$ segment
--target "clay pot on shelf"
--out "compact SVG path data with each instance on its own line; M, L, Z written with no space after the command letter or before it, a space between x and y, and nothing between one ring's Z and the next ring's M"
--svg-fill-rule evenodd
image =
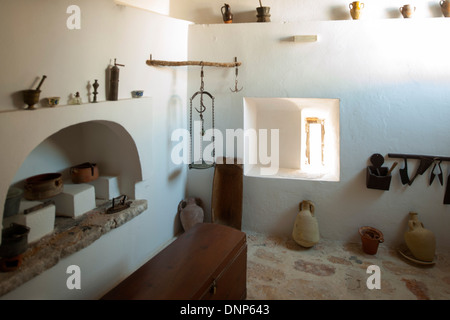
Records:
M410 218L408 222L409 230L405 232L404 237L406 244L408 248L416 259L427 262L433 261L435 254L436 243L435 236L433 232L425 228L422 222L418 218L418 214L414 212L409 212Z
M375 228L368 226L364 226L359 228L359 233L361 238L362 244L362 248L364 252L371 255L375 255L377 252L379 244L380 243L384 242L384 238L382 232L379 230Z
M224 23L232 23L233 19L233 15L231 11L231 9L229 5L225 3L224 6L221 7L221 11Z
M303 200L299 205L299 213L297 214L292 235L295 242L304 247L308 248L313 246L319 242L320 238L318 222L315 216L315 208L313 203L308 200Z
M413 15L416 9L417 8L411 5L407 4L399 8L400 13L401 13L404 18L411 18Z
M96 180L99 176L99 172L97 164L88 162L87 162L70 168L70 173L72 182L76 184L89 182L92 181Z
M450 1L448 0L441 0L440 3L441 10L445 18L446 17L450 17Z
M63 191L63 186L62 175L59 173L48 173L44 174L38 175L26 179L24 197L28 200L41 200L49 198L55 196Z
M362 3L358 1L355 1L349 4L350 13L353 20L358 20L360 17L361 12L364 7L364 3Z

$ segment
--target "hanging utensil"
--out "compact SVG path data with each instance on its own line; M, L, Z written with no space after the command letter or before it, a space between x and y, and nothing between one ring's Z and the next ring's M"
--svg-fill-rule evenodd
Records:
M202 61L201 66L201 83L200 90L193 94L190 100L190 155L191 153L190 160L189 169L205 169L210 168L214 166L215 152L214 120L214 102L215 98L212 94L204 90L204 73L203 68L204 66ZM197 112L199 116L201 123L201 136L204 136L205 132L204 125L204 119L203 114L207 109L204 103L204 95L210 98L211 102L212 124L212 138L213 148L212 152L213 162L207 164L203 158L202 141L200 141L200 146L199 150L200 156L199 163L194 160L193 144L194 138L192 113L193 109L193 100L199 95L200 97L200 109L194 108Z
M387 175L388 176L392 173L393 169L398 165L398 162L394 162L390 169L388 170Z
M446 191L445 192L443 204L450 204L450 173L447 179Z
M235 93L242 91L243 87L240 88L242 89L238 89L238 70L237 57L235 57L235 61L236 65L235 70L235 86L234 90L230 88L231 91Z
M379 176L381 175L380 169L384 162L384 158L381 154L377 153L378 154L373 154L370 158L371 164L372 162L373 167L376 171L376 175Z
M438 175L438 178L442 187L443 184L443 174L442 170L441 165L442 160L440 160L438 164L439 169L440 171Z
M429 183L430 186L433 182L436 175L435 175L434 171L436 167L437 163L435 162L430 174L430 178Z
M408 184L409 184L410 181L408 176L407 159L408 158L404 158L404 168L399 169L400 177L401 177L401 181L403 185Z
M430 187L433 182L436 175L434 172L434 171L436 168L436 166L439 166L439 169L440 171L438 175L439 179L440 184L441 182L441 187L443 183L442 178L442 171L441 164L442 160L437 159L433 159L435 160L433 168L431 171L430 178Z
M419 174L422 175L431 165L434 161L434 159L428 158L421 158L419 166L415 174L411 180L410 179L409 185L413 185L412 184L415 179Z

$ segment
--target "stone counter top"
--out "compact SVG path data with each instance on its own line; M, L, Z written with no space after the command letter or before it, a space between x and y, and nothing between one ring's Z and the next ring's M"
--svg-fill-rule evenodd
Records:
M27 251L23 255L22 262L19 268L10 272L0 272L0 296L1 296L13 290L41 273L57 264L58 261L88 246L105 234L112 230L124 224L146 210L148 205L146 200L133 200L129 208L116 213L106 214L106 210L111 206L111 201L107 201L102 203L97 203L97 208L82 215L74 219L65 217L56 217L55 222L55 229L52 233L34 242L29 244Z

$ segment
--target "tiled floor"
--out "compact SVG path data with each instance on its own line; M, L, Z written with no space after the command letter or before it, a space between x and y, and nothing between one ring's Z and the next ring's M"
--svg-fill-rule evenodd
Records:
M414 300L419 299L442 300L450 299L450 254L437 253L434 265L419 265L403 258L398 252L398 248L387 248L383 243L375 256L363 253L361 244L348 244L321 239L317 245L309 249L303 248L289 238L273 237L247 232L248 250L247 300L300 300L304 299L313 300ZM371 265L379 266L380 284L380 289L369 289L366 284L369 277L369 284L376 284L374 278L376 274L372 272L367 273L367 268Z

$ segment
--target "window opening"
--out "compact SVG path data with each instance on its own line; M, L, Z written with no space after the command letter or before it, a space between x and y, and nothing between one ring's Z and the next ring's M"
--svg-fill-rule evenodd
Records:
M306 164L313 167L320 166L324 166L324 144L325 132L324 119L320 119L316 117L309 117L305 119L306 143Z

